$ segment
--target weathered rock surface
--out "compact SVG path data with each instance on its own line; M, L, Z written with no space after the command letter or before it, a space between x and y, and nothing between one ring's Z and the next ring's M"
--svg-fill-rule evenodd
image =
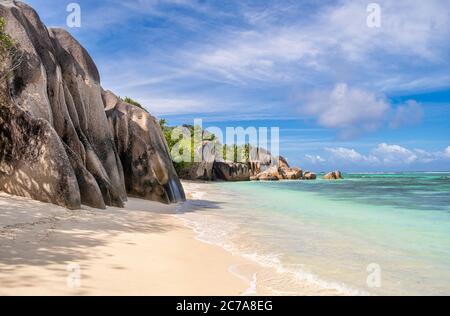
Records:
M297 167L293 167L295 168L279 168L279 172L281 175L283 179L291 180L295 180L302 179L303 177L303 170Z
M215 147L214 142L210 141L204 141L202 147L199 157L201 157L202 161L189 164L189 167L179 173L182 179L192 180L215 181L219 180L228 181L238 181L259 180L259 178L270 179L274 180L275 177L283 177L271 175L269 168L277 163L288 172L289 167L285 158L280 156L276 159L266 150L262 148L251 148L249 155L249 162L241 162L225 161L222 156L221 146ZM295 177L293 169L287 177Z
M114 98L112 92L104 92L104 98L107 110L107 115L111 129L114 133L115 142L124 171L126 191L131 195L167 203L180 201L185 199L184 193L172 163L167 145L156 119L143 109L123 102L118 97Z
M330 172L324 175L323 178L323 179L330 180L334 180L343 179L342 173L338 170L332 172Z
M256 180L265 181L276 181L282 179L282 177L279 173L278 168L277 166L273 166L260 173L256 175L252 176L251 180L256 181Z
M130 105L115 104L111 110L105 104L97 68L86 50L68 33L61 29L47 29L32 8L18 1L5 0L0 3L0 16L6 20L6 31L16 43L23 57L21 65L8 76L9 80L1 85L0 144L0 189L9 193L25 196L71 208L79 208L81 203L103 209L106 205L123 206L128 192L136 196L168 202L184 198L184 194L168 155L168 151L160 129L153 118ZM124 140L133 141L131 158L124 154ZM130 171L130 162L134 163L131 174L124 174L121 157ZM105 107L117 121L117 125L111 123L105 113ZM118 137L118 132L128 131L126 138ZM121 145L121 151L117 150L116 143ZM1 62L8 64L7 58ZM144 188L137 188L141 183Z
M312 179L311 174L304 178L302 169L296 167L291 168L285 158L281 156L273 157L270 152L262 148L251 148L249 155L249 162L236 162L224 161L219 150L219 155L216 148L214 147L213 142L205 141L203 143L201 156L203 161L190 164L185 170L181 170L180 177L184 179L193 180L214 181L218 180L231 181L255 181L259 180L264 181Z
M286 167L278 167L274 166L258 174L251 177L250 179L253 180L296 180L303 179L303 173L301 169L296 167L292 168Z
M274 166L270 167L264 171L252 176L250 179L253 180L267 180L271 181L280 180L295 180L304 179L304 177L302 169L295 167L291 168L285 158L279 155L278 160L278 166Z
M227 162L214 162L213 169L214 174L214 178L227 181L245 181L250 180L250 168L249 164L241 163Z
M304 180L315 180L317 177L318 176L314 173L309 171L305 171L307 172L304 172L303 177Z
M189 180L197 180L210 181L214 180L213 171L213 162L202 161L200 162L195 162L189 165L189 167L180 171L179 175L182 179Z
M257 148L251 148L249 155L249 163L252 177L253 177L261 173L270 167L270 166L278 164L279 162L275 161L270 152L267 150L263 148L255 147Z
M79 208L81 201L79 189L74 172L68 159L63 146L57 134L47 121L40 119L36 119L13 104L6 92L5 82L0 82L0 190L12 194L52 203L72 209Z

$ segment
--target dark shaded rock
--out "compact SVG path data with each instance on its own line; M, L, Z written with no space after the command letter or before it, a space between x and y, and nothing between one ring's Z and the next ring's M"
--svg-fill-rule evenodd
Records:
M309 171L305 171L307 172L304 172L303 177L304 180L314 180L318 177L317 176L316 174Z
M290 167L286 159L287 158L285 158L281 156L279 156L278 159L278 167L282 169L289 169Z
M81 203L88 206L101 209L105 209L106 207L104 199L101 191L94 177L85 167L79 156L74 153L68 146L65 146L66 152L68 156L70 162L75 173L79 187L81 199Z
M70 163L59 137L47 121L40 119L34 119L30 115L14 105L6 94L7 90L4 81L0 85L0 190L12 194L27 197L45 202L53 203L71 209L79 209L81 201L78 184Z
M213 180L213 164L215 163L211 162L202 161L200 162L196 162L190 163L188 168L181 170L179 175L182 179L191 180L198 180L209 181Z
M63 81L67 86L67 103L73 116L68 116L67 121L75 121L74 128L78 131L77 135L83 145L86 152L86 168L94 177L98 183L106 204L118 206L122 206L126 198L122 166L115 147L113 137L104 110L98 71L90 56L82 46L67 32L61 29L51 29L50 33L55 49L56 56L61 66ZM73 100L74 108L70 101ZM61 100L60 104L65 103Z
M213 168L214 174L214 178L217 179L229 181L246 181L250 179L250 169L249 165L245 163L223 162L214 162Z
M104 92L104 99L108 102L106 111L111 129L114 133L115 142L124 170L126 190L130 195L151 200L155 200L167 203L183 201L186 198L182 187L172 163L168 147L159 125L154 117L144 110L136 106L123 102L118 98L114 101L111 92Z

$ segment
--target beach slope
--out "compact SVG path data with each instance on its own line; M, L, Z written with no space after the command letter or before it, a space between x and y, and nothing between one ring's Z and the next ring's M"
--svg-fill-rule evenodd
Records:
M230 267L242 260L217 247L196 240L193 231L183 226L182 222L174 216L175 207L153 202L131 198L124 209L111 207L104 211L95 210L85 207L81 210L71 210L21 197L0 193L0 295L238 295L244 293L248 287L248 283L228 272Z

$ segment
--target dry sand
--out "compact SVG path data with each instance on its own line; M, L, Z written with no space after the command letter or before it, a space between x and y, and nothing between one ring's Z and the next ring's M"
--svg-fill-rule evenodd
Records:
M173 216L175 206L169 206L130 197L125 209L111 208L104 210L86 208L72 211L53 205L0 193L0 295L238 295L244 293L249 286L248 282L237 277L228 271L230 266L243 263L243 259L234 256L218 247L195 240L194 232L184 226L180 220Z

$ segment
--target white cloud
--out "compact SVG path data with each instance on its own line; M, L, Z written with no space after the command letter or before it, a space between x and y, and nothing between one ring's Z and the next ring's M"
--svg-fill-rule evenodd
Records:
M389 109L389 105L385 100L378 98L373 94L362 90L348 88L346 84L342 83L335 86L332 91L317 91L312 93L307 99L306 104L299 110L303 113L317 117L317 121L319 125L329 128L336 128L344 130L347 133L351 133L355 130L373 131L378 127L378 123Z
M326 160L320 156L318 155L310 155L306 154L305 156L306 160L307 160L312 163L314 164L326 162Z
M261 5L232 1L226 5L193 0L111 0L94 2L82 1L83 27L75 31L94 53L106 88L141 99L151 98L150 85L172 93L171 97L181 95L193 99L200 93L208 98L208 108L223 109L215 104L230 101L229 96L237 93L242 103L251 106L254 113L260 113L265 105L262 95L268 100L284 103L275 111L292 112L288 98L294 92L305 94L314 87L323 87L346 81L349 91L360 91L367 100L367 114L364 109L358 110L357 117L352 119L353 113L325 118L323 126L337 126L346 135L376 129L383 114L393 117L393 127L405 124L404 116L383 112L387 102L383 97L384 93L394 90L432 89L450 84L448 72L448 41L441 40L449 37L449 6L443 1L432 0L426 1L420 0L377 1L382 6L382 28L372 30L366 26L366 1L341 0L322 3L305 1L265 2ZM61 15L61 9L56 0L30 0L44 12L55 11L56 17ZM120 40L121 31L115 41L111 40L111 30L132 26L134 31L125 33L131 37L124 46ZM186 102L171 102L170 111L185 111ZM222 90L211 88L213 84L220 85ZM404 109L408 116L412 106ZM199 89L189 95L192 87ZM100 43L109 49L99 49ZM356 122L356 128L350 126Z
M374 93L361 89L348 87L346 83L339 83L330 91L315 91L305 98L304 105L300 107L300 113L308 115L316 118L319 125L328 128L332 128L339 129L343 138L348 138L357 135L362 132L372 132L378 129L387 120L392 127L397 127L405 123L416 123L421 119L422 111L420 105L414 101L409 101L404 105L395 108L382 96L378 96Z
M445 156L450 158L450 146L449 146L445 149L444 154Z
M200 71L210 73L212 77L219 76L245 84L252 80L262 80L274 82L282 80L307 80L312 74L331 78L337 75L344 77L349 75L358 76L347 71L352 67L361 74L365 74L365 80L373 85L385 85L403 67L400 72L408 72L415 66L398 56L419 58L413 63L439 63L445 58L448 47L441 42L450 32L449 9L440 1L405 0L393 1L378 1L382 9L382 26L378 28L369 28L366 23L367 15L367 1L353 1L348 0L320 6L317 11L311 10L308 17L302 15L304 9L300 3L296 8L293 4L265 6L263 10L246 7L242 13L252 27L242 28L231 27L223 29L222 33L204 43L197 43L194 49L185 54L185 58L194 61ZM420 73L417 77L404 76L398 85L407 85L412 80L417 81L422 77ZM386 67L386 62L395 57L395 65ZM335 73L344 65L348 66L344 74ZM383 72L378 68L383 66ZM292 16L301 17L296 19Z
M338 6L332 6L328 10L324 10L319 19L322 23L321 34L333 34L336 46L354 60L364 59L369 52L385 52L396 54L415 56L430 60L435 60L440 52L434 49L441 40L440 35L449 34L449 8L443 6L444 2L439 0L424 1L420 0L401 0L395 1L383 0L377 1L381 8L381 28L369 28L366 24L367 13L365 11L368 1L360 1L348 0L340 2Z
M365 157L353 149L343 148L344 147L340 147L336 148L325 148L328 152L332 153L333 157L333 158L340 159L347 161L357 162L364 161Z
M399 127L403 125L409 125L414 124L420 122L423 116L423 110L421 106L417 102L413 100L409 100L403 105L397 107L392 118L391 122L389 123L391 127L395 128Z
M391 145L384 143L378 145L378 147L371 152L376 156L385 164L391 164L408 163L406 164L412 163L418 161L419 157L412 151L398 145Z
M243 83L249 80L268 81L280 80L287 81L292 80L292 73L284 68L288 65L309 66L314 64L315 56L319 51L315 45L306 39L301 34L298 30L286 29L281 29L277 30L271 29L270 30L246 31L228 33L229 39L222 40L226 43L216 43L209 47L205 47L200 53L196 52L189 56L195 61L196 68L201 71L210 72L216 75L224 76L227 79Z
M325 148L325 151L329 153L329 157L323 158L324 161L333 162L338 165L355 165L373 167L398 167L411 166L419 164L428 164L441 161L444 159L450 158L450 146L443 151L431 152L421 149L409 149L399 145L393 144L382 143L370 150L367 154L363 154L353 149L344 147L330 148ZM310 162L316 164L320 164L321 161L310 159L307 160ZM307 157L313 157L315 156L306 155Z

